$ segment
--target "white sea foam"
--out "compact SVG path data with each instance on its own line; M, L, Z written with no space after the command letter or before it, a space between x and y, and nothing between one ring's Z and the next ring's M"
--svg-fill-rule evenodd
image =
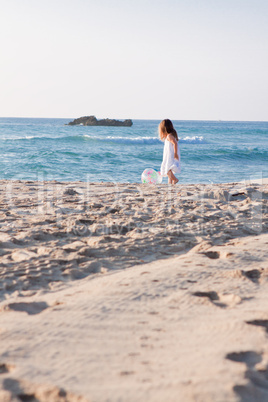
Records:
M4 137L0 138L0 140L9 141L23 140L27 139L27 140L35 138L39 138L41 137L29 136L22 136L18 137Z
M139 137L133 137L111 136L104 137L96 136L92 136L85 134L83 137L96 140L101 141L130 144L157 144L161 143L161 140L157 137L151 137L147 136ZM191 137L187 136L183 138L179 138L180 143L189 143L194 144L205 143L203 136L195 136Z
M129 137L131 136L122 137L124 136L97 136L86 134L80 135L57 137L37 136L33 136L25 135L27 136L9 137L11 138L6 137L2 137L1 140L9 141L24 140L39 139L62 140L69 139L77 140L86 139L98 141L118 143L119 144L148 144L146 145L155 144L160 144L161 140L157 137L143 136ZM206 143L202 136L195 136L191 137L187 136L179 139L180 143L199 144Z
M189 137L191 136L187 136L183 138L179 138L180 142L189 143L205 143L205 141L203 137L204 136L197 136Z

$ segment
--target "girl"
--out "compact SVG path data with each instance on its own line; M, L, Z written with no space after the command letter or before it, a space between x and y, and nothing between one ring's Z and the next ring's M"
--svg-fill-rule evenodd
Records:
M163 161L161 165L161 176L168 176L168 184L175 184L179 181L173 173L180 173L180 155L178 143L178 136L176 131L173 126L172 122L168 119L164 119L159 125L159 134L160 138L164 143Z

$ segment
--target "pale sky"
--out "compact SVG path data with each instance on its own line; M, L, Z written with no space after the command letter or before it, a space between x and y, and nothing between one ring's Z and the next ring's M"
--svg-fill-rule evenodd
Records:
M92 114L99 118L110 118L198 120L253 120L268 121L268 0L76 0L0 0L0 117L60 117L73 118Z

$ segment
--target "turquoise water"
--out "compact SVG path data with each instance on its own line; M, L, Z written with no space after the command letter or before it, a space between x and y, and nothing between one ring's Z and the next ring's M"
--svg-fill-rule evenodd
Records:
M125 182L140 182L141 172L147 168L153 168L159 171L162 159L163 143L159 141L157 128L160 120L133 120L133 127L99 127L65 126L71 119L0 118L0 179L26 179L35 180L39 179L68 181L75 180L98 182L102 181ZM173 121L180 139L181 163L182 171L179 178L182 183L193 183L230 182L268 177L268 122L234 122L212 121Z

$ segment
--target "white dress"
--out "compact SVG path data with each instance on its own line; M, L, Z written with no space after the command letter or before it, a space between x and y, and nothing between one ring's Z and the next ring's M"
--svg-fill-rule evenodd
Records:
M180 165L180 154L179 143L178 146L178 152L179 160L174 159L174 146L171 142L166 139L165 139L164 143L163 160L161 166L161 175L163 176L167 176L168 171L171 170L175 175L175 173L179 173L181 172Z

